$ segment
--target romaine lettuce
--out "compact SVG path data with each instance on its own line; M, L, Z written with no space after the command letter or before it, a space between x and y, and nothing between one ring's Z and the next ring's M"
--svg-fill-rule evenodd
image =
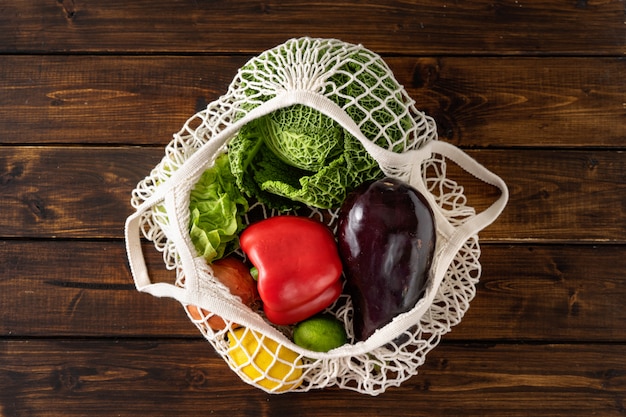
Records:
M189 208L190 212L190 236L193 244L199 255L204 256L208 263L221 258L226 254L236 249L238 245L238 235L244 228L242 219L248 208L248 202L237 186L235 177L231 174L228 156L224 154L217 158L214 165L203 173L191 192Z

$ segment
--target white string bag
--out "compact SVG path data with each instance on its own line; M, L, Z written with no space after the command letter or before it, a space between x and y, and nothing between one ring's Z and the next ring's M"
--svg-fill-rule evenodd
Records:
M126 221L127 254L137 289L159 297L173 297L185 305L199 306L203 312L201 318L189 316L205 337L242 380L267 392L304 391L334 386L372 395L377 395L415 375L428 353L453 326L459 323L473 298L481 272L478 232L495 220L507 204L508 191L505 183L458 148L438 140L434 121L414 107L414 103L379 56L361 46L330 39L299 38L290 40L252 59L240 70L224 95L190 118L166 149L164 158L133 191L131 202L136 211ZM247 122L294 104L310 106L335 120L348 132L359 140L387 176L395 177L409 183L425 195L433 208L437 229L437 243L425 295L413 309L398 316L363 342L354 342L352 331L352 306L349 296L343 295L327 310L345 324L350 343L325 353L309 351L294 344L289 337L290 328L277 328L268 322L261 311L254 311L245 305L214 277L210 265L196 253L189 235L189 194L199 177L227 148L229 142ZM493 204L479 213L469 205L462 186L446 176L450 160L483 182L499 188L501 194ZM141 235L150 240L163 255L165 267L176 272L176 282L151 282L141 248ZM311 208L308 214L325 222L335 231L338 211ZM221 316L228 325L225 330L213 331L207 322L213 314ZM257 203L249 209L256 216L267 217L279 214ZM245 329L236 335L228 328L235 323Z

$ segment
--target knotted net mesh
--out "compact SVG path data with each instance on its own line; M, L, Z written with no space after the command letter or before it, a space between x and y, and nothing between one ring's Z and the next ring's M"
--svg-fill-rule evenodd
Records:
M356 341L352 332L353 311L350 297L344 293L325 311L344 323L349 339L346 345L326 353L312 352L295 345L291 339L292 327L276 327L264 319L262 310L245 307L213 274L211 267L201 259L194 259L194 265L183 265L179 253L181 240L172 236L171 225L175 217L185 225L190 215L185 211L189 193L197 178L181 179L171 192L181 194L182 205L174 212L168 211L162 203L156 204L141 216L141 231L163 255L165 267L176 272L173 285L184 289L192 278L199 281L199 288L207 297L227 300L235 308L216 314L209 309L184 304L190 319L231 368L244 381L268 392L303 391L331 386L377 395L415 375L429 352L452 327L459 323L475 294L475 286L481 274L479 240L475 235L466 240L445 269L440 285L431 287L430 303L409 314L414 319L408 327L397 329L393 338L374 345ZM379 56L359 45L348 44L337 40L301 38L293 39L254 58L241 68L225 94L189 119L166 148L164 158L132 193L131 204L137 208L146 201L203 146L265 103L288 92L305 91L328 99L348 115L366 139L381 149L400 155L419 150L436 139L436 126L432 119L416 109L413 101L395 79L391 71ZM447 159L434 153L421 160L382 158L375 161L365 148L354 146L357 158L373 161L362 172L375 168L390 176L422 183L435 204L441 217L453 227L459 226L476 213L467 203L463 187L447 176ZM337 226L338 209L306 206L296 213L318 219L335 231ZM269 131L276 121L292 121L294 135L306 134L310 127L305 120L291 120L289 111L271 113L266 127ZM245 224L280 213L262 202L252 202L244 219ZM218 156L228 151L228 144L236 136L236 132L206 159L206 168L210 167ZM318 155L316 159L296 161L313 169L334 155ZM345 127L325 118L315 123L328 123L329 140ZM448 232L438 227L438 247L447 245ZM292 147L288 137L275 139L271 146ZM345 130L342 134L346 141L355 140L351 132ZM194 277L185 276L189 270L194 270ZM419 172L419 178L412 178L413 172Z

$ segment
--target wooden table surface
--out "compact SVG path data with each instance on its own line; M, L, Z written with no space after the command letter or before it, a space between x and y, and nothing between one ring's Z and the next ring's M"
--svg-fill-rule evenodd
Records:
M621 0L336 1L154 0L149 2L61 0L12 0L0 4L0 415L5 416L400 416L625 416L626 410L626 58L625 2ZM480 234L482 276L466 318L428 356L418 375L375 398L333 388L301 394L270 395L244 384L211 349L174 299L159 299L135 291L124 250L123 225L131 211L130 192L162 157L165 146L188 118L224 93L238 68L251 57L288 39L303 36L335 38L364 46L382 55L418 106L437 121L440 139L459 146L507 182L511 201L499 219ZM155 275L167 276L157 253L148 258Z

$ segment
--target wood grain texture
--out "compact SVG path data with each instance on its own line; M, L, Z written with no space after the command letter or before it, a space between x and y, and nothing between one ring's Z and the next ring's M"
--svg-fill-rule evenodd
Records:
M555 341L575 341L585 340L618 342L626 340L626 313L622 307L626 294L622 294L624 279L622 271L626 270L626 250L625 246L601 245L596 246L578 245L547 245L543 246L523 245L482 245L481 262L483 269L476 296L462 322L446 337L450 339L469 340L481 339L520 340L519 336L526 340Z
M201 337L194 325L188 320L181 305L174 300L160 299L136 291L128 265L123 242L79 241L5 241L0 243L0 285L3 310L1 332L4 336L106 336L146 337L158 335L170 336ZM153 247L146 245L146 258L154 281L174 282L175 277L163 267L161 256Z
M528 2L513 0L500 1L446 2L416 0L408 1L318 1L313 4L306 1L228 1L156 0L150 2L150 7L120 0L89 2L74 0L45 1L38 0L29 2L9 2L3 6L0 15L0 51L6 53L77 52L118 53L122 52L231 53L257 53L295 36L330 37L363 44L382 53L483 55L488 54L560 54L621 55L624 51L624 5L622 1L556 1Z
M622 245L584 246L483 245L480 259L483 272L475 298L461 324L445 336L444 340L491 341L495 340L620 342L626 340L626 311L622 308L626 293L623 276L626 265L626 251ZM0 243L0 303L3 307L0 335L18 337L32 336L169 337L184 337L201 338L200 334L188 319L179 303L169 299L159 299L136 291L126 262L123 242L75 241L5 241ZM144 250L153 281L174 283L173 273L165 270L159 253L146 243Z
M555 58L519 57L510 58L432 57L414 58L393 56L385 58L398 81L416 102L416 106L436 120L440 137L463 147L624 147L626 108L623 101L626 96L626 61L620 58ZM224 93L240 67L251 56L201 56L115 57L82 55L78 56L0 56L0 144L62 144L81 143L115 145L166 145L187 119Z
M43 340L0 340L0 351L7 360L0 363L0 382L4 395L0 395L1 415L42 417L100 415L133 416L150 409L150 416L193 415L228 415L278 417L288 415L311 416L385 415L414 417L438 415L489 416L557 416L588 415L623 416L626 367L621 359L623 347L611 345L588 345L582 348L575 345L443 345L428 355L426 362L417 376L377 397L370 397L333 388L304 394L269 395L238 381L227 365L200 341L156 341L111 340L67 341ZM551 358L550 366L546 367L545 358Z
M0 237L121 238L125 219L132 211L129 203L131 191L162 157L163 149L127 147L62 147L58 146L36 147L4 147L0 160L0 193L3 215L0 219ZM571 150L473 150L468 153L504 179L510 190L510 202L499 219L481 233L481 239L488 241L524 241L624 243L626 234L626 215L623 196L626 190L626 154L618 151ZM449 177L466 186L470 204L481 209L495 200L497 194L481 183L455 175L451 168Z
M224 93L239 66L245 62L246 58L236 57L207 58L203 57L133 57L73 56L62 55L58 56L0 56L0 119L1 143L34 144L57 143L69 144L74 143L139 145L167 144L187 119Z
M0 196L3 208L2 223L8 236L105 238L110 237L122 237L125 218L133 211L130 205L130 193L136 185L162 157L160 150L133 148L20 147L5 148L0 156L1 180Z
M624 242L622 227L626 213L624 196L626 191L626 154L620 151L572 151L566 150L544 151L511 149L504 151L473 151L468 153L504 179L509 189L510 199L506 209L494 224L481 232L481 237L488 241L499 240L523 241L534 240L589 243ZM490 195L482 189L482 198ZM466 192L472 196L471 188ZM476 205L480 206L481 202L477 201Z
M624 102L626 87L620 80L626 78L626 61L620 58L600 58L591 60L573 57L561 58L477 58L465 57L461 58L444 58L394 59L388 60L394 74L416 101L417 106L435 119L440 136L462 147L572 147L591 146L624 147L626 108Z
M391 416L624 416L626 412L626 278L626 123L626 3L622 0L487 0L447 2L431 0L373 1L177 0L141 2L114 0L12 0L0 6L0 417L115 416ZM507 182L511 201L496 222L480 233L482 275L467 315L427 357L417 376L375 398L333 388L304 394L268 395L243 383L205 341L177 302L136 292L127 263L123 235L131 191L162 157L165 146L188 118L224 93L239 67L256 54L298 36L329 37L362 44L381 55L418 106L436 120L440 138L459 146ZM499 193L449 164L447 175L463 186L470 205L482 211ZM145 253L152 280L172 282L172 273L164 270L161 255L146 241Z

